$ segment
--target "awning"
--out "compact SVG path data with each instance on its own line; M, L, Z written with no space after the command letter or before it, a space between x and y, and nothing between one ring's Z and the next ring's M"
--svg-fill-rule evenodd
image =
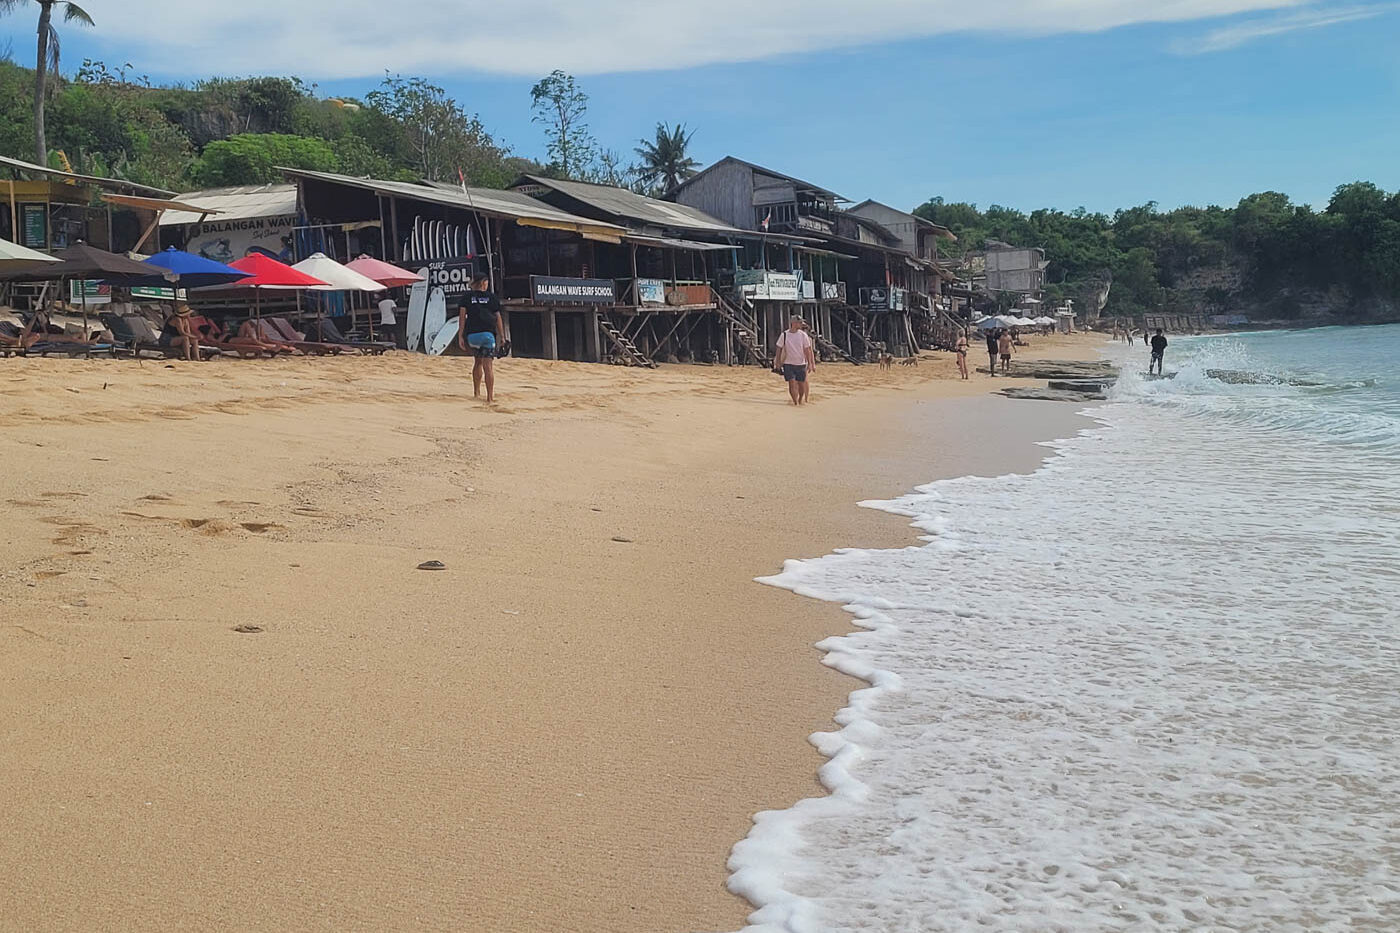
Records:
M152 196L173 196L174 192L167 191L163 189L138 184L121 179L104 178L55 169L13 158L0 156L0 164L26 172L84 182L109 191L125 191L140 192Z
M356 177L306 170L278 167L286 177L358 188L382 195L443 205L482 215L512 220L519 225L570 232L605 242L618 243L628 231L623 227L574 215L524 194L505 190L469 187L465 191L459 186L430 182L403 182Z
M116 205L160 212L170 210L207 214L218 214L222 212L213 209L194 206L180 201L110 193L101 194L101 200Z
M728 244L720 244L664 237L656 237L637 234L629 234L624 239L650 246L697 251L730 251L738 247Z

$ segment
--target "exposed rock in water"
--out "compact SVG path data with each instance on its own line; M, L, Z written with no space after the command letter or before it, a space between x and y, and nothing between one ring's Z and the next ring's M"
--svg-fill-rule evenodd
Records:
M1119 373L1118 369L1106 361L1055 361L1018 361L1011 363L1008 369L1002 374L1012 378L1020 378L1054 380L1079 380L1113 382L1117 380ZM987 372L983 367L979 372Z
M1230 370L1208 369L1205 374L1210 378L1229 384L1264 385L1288 385L1304 387L1318 387L1326 384L1320 381L1281 377L1272 374Z
M1105 400L1106 396L1101 392L1073 391L1049 388L1019 387L1008 387L999 393L1008 398L1070 402L1075 402L1079 403Z
M1048 385L1049 389L1076 392L1103 393L1112 382L1107 380L1103 381L1097 380L1077 379L1075 380L1049 380Z

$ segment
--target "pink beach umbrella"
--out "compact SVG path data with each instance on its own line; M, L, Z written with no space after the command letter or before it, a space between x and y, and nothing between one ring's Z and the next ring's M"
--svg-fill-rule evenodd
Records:
M362 255L345 265L346 267L380 284L391 288L411 285L423 281L422 276L366 255Z

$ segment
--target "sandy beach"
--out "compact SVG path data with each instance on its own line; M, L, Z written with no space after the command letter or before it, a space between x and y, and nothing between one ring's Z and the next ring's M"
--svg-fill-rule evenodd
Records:
M6 867L3 930L257 930L726 931L741 927L749 906L725 890L727 854L758 812L816 793L819 757L805 737L824 728L856 683L822 666L814 642L850 627L841 610L752 582L792 558L913 540L901 520L855 506L943 476L1031 469L1044 451L1034 443L1077 429L1076 406L989 397L1001 380L956 381L950 354L928 355L920 367L822 366L808 409L789 408L781 381L764 370L674 366L651 372L582 364L505 360L494 410L472 400L468 361L391 355L382 358L183 362L0 360L0 711L1 861ZM1024 358L1096 357L1100 337L1034 338Z

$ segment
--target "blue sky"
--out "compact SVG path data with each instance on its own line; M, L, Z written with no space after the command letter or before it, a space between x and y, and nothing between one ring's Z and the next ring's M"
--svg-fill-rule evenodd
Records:
M1106 210L1156 200L1164 206L1235 202L1244 194L1272 188L1321 206L1337 184L1362 179L1400 189L1400 5L1257 0L1153 0L1175 11L1162 22L1133 22L1131 6L1107 19L1093 19L1120 0L926 0L940 15L900 42L883 26L859 46L834 29L790 36L782 0L772 0L774 24L757 24L754 35L725 27L708 36L676 26L691 42L655 43L656 28L635 25L640 10L667 10L668 2L596 1L630 9L634 33L620 38L573 22L553 37L546 26L520 40L523 16L499 23L479 18L469 40L438 46L350 34L317 45L290 25L283 45L249 58L246 42L228 43L228 24L193 0L162 9L165 0L134 0L192 39L188 50L102 29L103 15L131 7L133 0L87 0L100 29L64 32L67 70L87 56L132 63L157 79L189 79L209 73L296 73L329 93L362 95L385 70L427 75L442 84L520 154L541 155L543 134L530 120L528 91L533 79L557 64L574 71L591 97L590 124L600 143L625 153L661 119L695 127L694 154L704 165L729 153L818 182L856 201L869 196L908 208L932 196L1029 209L1045 206ZM21 58L28 51L32 26L13 17L0 23ZM1024 28L975 19L983 6L1020 19ZM900 0L875 0L869 17L907 12ZM1073 29L1061 29L1053 11L1081 7ZM941 32L953 16L965 16L971 31ZM549 11L549 0L516 0L521 5ZM765 59L765 47L792 46ZM684 68L660 68L667 61L687 62Z

